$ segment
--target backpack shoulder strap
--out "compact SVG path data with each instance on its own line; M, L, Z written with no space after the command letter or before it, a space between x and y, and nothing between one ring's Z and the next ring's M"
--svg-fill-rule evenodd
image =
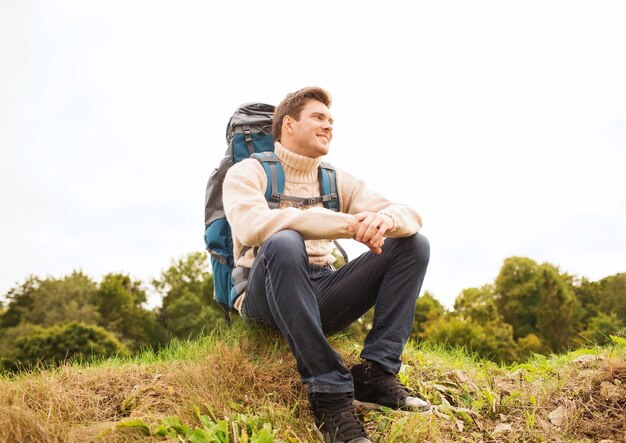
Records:
M285 184L285 176L283 167L275 153L270 151L266 151L264 152L254 153L249 157L254 158L260 162L266 173L268 185L266 189L265 196L266 199L270 208L275 209L279 207Z
M340 209L340 203L337 182L337 173L334 167L330 164L322 161L319 167L319 174L320 190L324 206L328 209L338 212ZM345 264L349 261L347 253L337 240L334 240L333 242L343 257Z
M322 202L325 208L338 212L340 209L340 204L337 183L337 174L335 168L328 163L322 162L319 167L320 197L305 198L284 196L285 178L285 174L280 160L274 152L267 151L265 152L253 153L250 157L255 159L260 162L266 174L268 186L266 187L265 197L270 208L274 209L279 207L281 201L292 201L302 205L307 205Z
M322 202L326 208L338 212L340 209L340 204L337 183L337 174L335 168L327 162L321 162L319 168L319 172L320 192L322 196Z

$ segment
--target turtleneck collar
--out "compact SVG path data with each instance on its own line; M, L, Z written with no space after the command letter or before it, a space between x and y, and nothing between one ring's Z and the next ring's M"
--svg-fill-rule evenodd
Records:
M290 151L279 142L275 142L275 153L283 163L285 165L297 171L306 172L317 171L318 168L321 161L321 157L313 158L307 157Z

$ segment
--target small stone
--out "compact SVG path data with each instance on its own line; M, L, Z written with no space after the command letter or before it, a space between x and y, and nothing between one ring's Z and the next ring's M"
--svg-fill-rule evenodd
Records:
M468 378L467 377L467 371L457 369L457 370L452 371L458 382L462 383L466 383Z
M565 409L561 406L560 406L548 414L548 417L551 423L556 426L559 427L562 425L566 417L566 413Z
M613 384L617 386L621 386L622 382L620 379L615 378L613 381Z
M601 440L597 443L615 443L615 441L610 439L604 439L602 440Z
M447 387L439 384L433 384L433 387L438 391L443 393L447 393L449 390Z
M508 423L500 423L494 428L493 433L494 435L506 432L510 432L512 429L512 425Z
M620 388L612 383L606 382L602 382L600 386L600 396L605 399L615 399L621 397Z
M589 365L598 361L602 359L602 357L597 355L591 354L582 354L584 355L580 355L573 360L574 363L577 363L583 366Z

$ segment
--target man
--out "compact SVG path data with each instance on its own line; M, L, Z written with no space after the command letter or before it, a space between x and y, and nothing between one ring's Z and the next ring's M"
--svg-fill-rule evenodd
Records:
M420 216L407 206L391 202L368 189L362 181L343 171L337 169L337 185L341 208L339 212L324 208L322 203L301 207L284 200L278 209L270 209L264 195L268 177L259 161L248 159L232 166L224 180L223 197L225 212L232 229L236 265L250 268L246 292L234 303L245 321L260 323L281 330L295 358L302 381L307 387L310 405L318 429L326 442L369 442L367 435L356 413L353 402L382 405L398 409L429 407L427 403L411 395L396 377L401 365L400 357L411 330L415 306L429 259L429 242L418 232L422 223ZM333 133L333 120L329 110L331 97L323 88L309 87L287 95L275 111L273 125L275 151L285 171L285 195L301 197L320 196L318 169L321 157L327 154ZM373 326L366 338L361 356L364 361L348 370L337 352L330 346L325 335L341 331L373 307L375 311ZM333 270L332 239L352 238L366 245L371 250L337 270Z

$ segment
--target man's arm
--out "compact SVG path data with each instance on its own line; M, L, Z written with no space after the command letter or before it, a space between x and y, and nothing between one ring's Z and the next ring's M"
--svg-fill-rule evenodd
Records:
M223 199L226 216L234 232L241 243L250 246L261 246L270 235L283 230L291 229L300 233L304 239L327 239L350 238L354 235L349 228L354 218L350 215L336 212L320 207L308 208L304 210L291 207L280 209L270 209L264 196L265 189L267 182L267 177L262 167L257 160L247 159L231 167L225 178L223 186Z
M354 214L355 218L350 227L356 240L366 244L373 251L379 253L384 237L402 237L412 235L420 230L422 223L422 219L416 211L405 205L392 202L367 188L364 182L345 172L341 171L338 175L338 184L343 198L341 202L343 211Z

